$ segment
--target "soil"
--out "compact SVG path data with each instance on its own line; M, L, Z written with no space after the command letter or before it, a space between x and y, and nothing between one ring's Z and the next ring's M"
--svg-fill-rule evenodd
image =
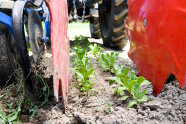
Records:
M147 95L151 102L146 103L142 103L139 107L131 108L127 109L128 102L123 102L112 92L113 86L112 87L108 85L108 78L114 76L108 72L102 72L98 62L97 62L95 57L91 57L91 63L96 70L94 74L96 78L91 81L95 83L93 87L97 89L97 93L94 93L92 96L88 97L83 96L76 87L77 83L74 76L74 72L70 71L70 85L68 93L67 106L67 110L65 114L62 108L62 102L60 101L56 104L47 106L38 110L37 111L37 115L33 118L28 121L32 123L57 124L81 124L85 123L90 124L176 124L186 124L186 92L178 87L177 80L170 84L165 84L165 85L161 93L156 97L153 94L152 85L147 85L142 88L147 89ZM131 71L137 73L136 67L132 61L128 58L127 53L129 49L129 43L120 54L119 61L116 63L119 64L123 67L129 67ZM107 52L114 51L104 47L101 40L97 40L89 38L92 43L96 43L102 46ZM111 106L111 113L107 113L108 107L105 102L108 101ZM84 32L90 32L81 30L80 34L89 37L90 35ZM74 34L69 33L71 37L70 38L71 45L73 44L73 40ZM70 32L75 32L74 30Z
M21 121L26 124L27 123L32 124L96 124L177 124L186 124L186 91L179 88L177 81L172 81L174 82L165 85L161 93L156 97L153 94L152 85L148 85L141 87L147 89L147 95L150 100L148 103L143 103L136 107L131 108L127 109L128 101L122 102L112 91L114 86L109 86L108 82L109 78L114 75L109 72L102 72L98 62L97 62L95 57L91 56L91 63L96 70L94 74L96 78L91 80L96 84L93 87L97 89L97 92L92 92L93 94L88 97L83 96L76 87L77 86L77 82L74 76L74 72L72 70L70 73L70 84L68 92L67 103L67 109L65 114L62 108L62 99L60 96L59 103L52 103L37 110L36 114L33 118L29 118L28 115L21 115ZM129 67L131 71L137 73L137 69L133 62L128 58L127 53L129 49L129 45L128 43L123 51L120 51L119 61L116 63L119 64L123 67ZM49 50L43 59L43 63L47 66L47 70L46 77L49 78L52 76L52 72L51 55ZM90 42L100 44L103 48L102 42L103 41L99 40L89 38ZM71 30L69 34L71 44L73 44L74 30ZM84 29L85 30L78 33L90 38L90 34L85 33L90 31ZM106 101L110 104L111 108L111 112L107 112L108 108ZM103 47L107 52L113 51L113 50ZM69 65L72 66L72 63Z

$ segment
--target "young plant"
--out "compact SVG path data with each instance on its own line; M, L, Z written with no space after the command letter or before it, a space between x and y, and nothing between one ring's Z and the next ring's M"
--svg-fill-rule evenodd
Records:
M90 89L91 89L94 84L95 83L91 83L90 78L94 76L93 75L94 70L89 63L89 58L85 55L87 55L86 50L84 49L80 46L76 46L74 50L75 52L74 66L75 74L76 77L78 82L79 83L77 88L82 92L86 92L87 97L90 94L88 94Z
M103 71L109 71L113 72L113 67L116 60L118 60L119 53L110 52L112 53L108 54L110 53L105 53L101 54L99 58L100 66L102 67Z
M104 110L109 114L112 114L111 106L108 101L109 100L105 100L106 106L107 104L107 109Z
M148 82L143 76L137 77L134 72L131 72L130 76L129 73L129 68L126 68L122 70L122 68L117 65L115 65L113 70L116 76L117 77L111 77L109 81L109 85L113 85L111 84L116 83L117 85L114 90L115 93L119 96L121 96L121 100L125 101L126 100L129 98L130 98L134 99L128 104L128 107L132 107L133 105L137 105L141 103L142 102L148 101L148 99L146 95L145 97L146 90L143 90L140 94L140 88L141 86L146 84L150 84L149 80Z
M20 110L21 112L21 106L19 105L17 109L13 112L12 112L7 115L6 115L4 111L0 109L0 123L5 124L13 124L13 123L18 121Z
M12 97L11 95L13 94L12 92L16 90L16 92L15 91L14 94L16 93L17 94L17 97L15 101L14 102L4 101L7 105L6 110L7 108L8 112L4 112L2 108L0 110L0 123L7 124L11 124L15 123L19 121L19 115L21 111L21 106L23 102L24 97L22 79L20 79L20 83L14 84L14 83L7 87L6 87L5 91L6 91L5 93L7 97ZM13 104L17 104L17 108L13 108ZM3 101L3 97L1 100Z
M79 62L76 66L75 68L76 72L76 76L79 83L78 88L79 89L81 90L79 91L86 92L87 97L90 89L90 88L95 84L90 82L90 78L94 76L93 75L94 69L93 68L88 66L88 58L83 58L81 62L80 60Z
M99 51L103 51L103 49L98 45L96 44L92 45L92 44L88 47L90 48L90 52L95 56L96 56L101 52Z
M75 47L80 46L81 46L87 51L89 51L89 47L91 43L89 42L88 38L85 37L81 35L79 36L75 36Z

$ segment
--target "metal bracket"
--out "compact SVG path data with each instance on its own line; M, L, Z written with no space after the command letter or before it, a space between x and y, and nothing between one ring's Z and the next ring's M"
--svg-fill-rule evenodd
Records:
M12 22L12 18L9 16L1 12L0 13L0 23L1 23L7 26L13 35Z

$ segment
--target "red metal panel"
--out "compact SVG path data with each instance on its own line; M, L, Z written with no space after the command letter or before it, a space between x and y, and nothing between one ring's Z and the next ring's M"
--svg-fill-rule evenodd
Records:
M52 46L53 64L53 79L54 95L57 101L58 101L59 89L59 83L60 85L61 93L63 97L63 102L65 107L65 103L67 94L67 89L69 81L68 82L69 66L69 40L67 35L68 23L68 15L67 0L48 0L47 5L48 3L50 11L51 17L51 38Z
M137 65L139 74L152 81L153 86L155 95L157 95L161 90L169 74L174 74L182 88L186 85L185 79L186 71L186 0L158 0L160 1L154 0L129 0L128 4L129 6L128 15L128 30L129 38L131 42L131 47L129 52L129 56L134 62Z

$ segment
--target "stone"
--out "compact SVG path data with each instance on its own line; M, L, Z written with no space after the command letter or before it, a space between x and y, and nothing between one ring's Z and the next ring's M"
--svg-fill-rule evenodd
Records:
M147 103L144 103L144 107L150 108L151 111L158 110L156 109L162 108L161 101L155 100L153 100Z
M184 101L186 101L186 93L185 93L181 95L180 94L179 98Z

